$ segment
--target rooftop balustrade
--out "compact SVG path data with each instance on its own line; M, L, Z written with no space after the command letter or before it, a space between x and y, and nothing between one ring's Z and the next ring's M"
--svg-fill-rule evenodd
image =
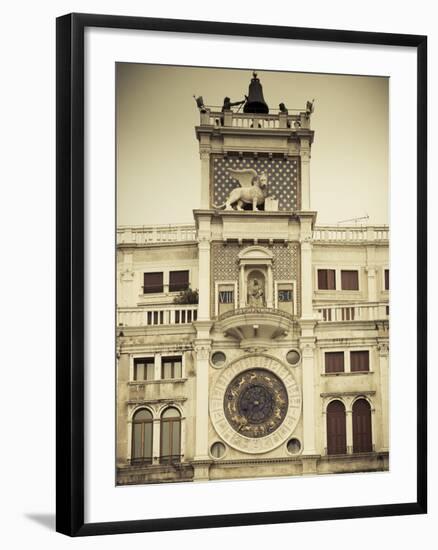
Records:
M200 113L200 125L203 127L208 126L228 128L248 129L255 130L270 130L287 129L296 131L302 128L310 129L310 117L304 112L299 111L294 114L283 112L265 114L259 113L247 113L232 111L228 111L214 110L216 107L205 107Z
M143 245L165 243L174 243L195 242L197 239L197 232L194 224L171 224L167 225L131 226L119 226L117 230L117 245ZM313 233L313 242L317 243L334 244L363 244L373 242L377 244L387 244L389 241L389 226L385 225L371 226L326 226L315 226Z

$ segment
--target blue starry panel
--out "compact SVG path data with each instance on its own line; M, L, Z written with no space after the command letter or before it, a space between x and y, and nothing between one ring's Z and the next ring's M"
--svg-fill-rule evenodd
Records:
M220 205L224 203L232 189L239 185L238 181L232 178L227 169L239 169L252 168L259 174L266 172L268 179L268 195L279 200L279 211L291 211L299 210L300 206L298 180L299 182L299 174L298 159L247 157L249 158L230 157L213 157L213 204Z

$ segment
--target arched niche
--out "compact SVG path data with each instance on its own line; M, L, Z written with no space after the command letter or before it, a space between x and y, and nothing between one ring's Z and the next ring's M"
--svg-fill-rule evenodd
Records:
M264 307L273 308L273 276L272 272L273 256L272 252L268 249L261 246L255 245L247 247L240 252L238 256L239 264L239 285L240 289L239 294L240 301L239 308L252 307Z

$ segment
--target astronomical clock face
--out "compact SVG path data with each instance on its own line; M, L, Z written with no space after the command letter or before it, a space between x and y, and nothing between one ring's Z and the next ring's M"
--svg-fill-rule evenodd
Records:
M214 428L221 439L237 450L250 454L265 453L284 443L294 432L301 414L301 392L292 372L292 369L273 357L265 355L253 355L243 357L225 368L217 377L210 394L210 415Z
M266 436L274 432L282 423L286 416L288 408L288 396L285 386L275 374L265 369L252 369L243 372L235 377L228 386L224 398L224 409L226 418L233 429L237 432L247 437L258 438Z

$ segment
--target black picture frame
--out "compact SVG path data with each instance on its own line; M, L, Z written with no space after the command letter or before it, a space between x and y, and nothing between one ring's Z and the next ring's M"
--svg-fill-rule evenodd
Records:
M215 22L85 14L70 14L57 18L56 68L57 164L57 378L56 386L57 396L57 467L56 530L70 536L79 536L267 524L417 514L424 514L427 510L427 421L426 408L427 386L427 240L427 200L426 177L427 153L427 37L423 36ZM417 50L417 271L418 282L417 343L417 497L415 502L408 503L206 516L169 518L99 523L84 523L84 229L84 31L86 27L98 27L268 38L409 47Z

